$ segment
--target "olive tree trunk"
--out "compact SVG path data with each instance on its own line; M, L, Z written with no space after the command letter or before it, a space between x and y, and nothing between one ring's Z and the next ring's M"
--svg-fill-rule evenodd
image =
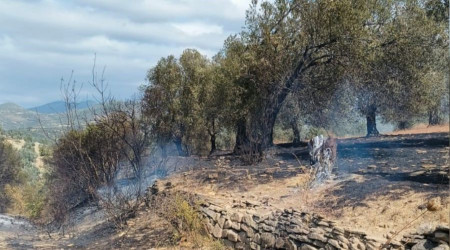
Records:
M379 131L377 130L376 119L376 109L377 109L375 105L371 105L369 108L367 115L366 113L367 129L367 137L378 136L379 136Z

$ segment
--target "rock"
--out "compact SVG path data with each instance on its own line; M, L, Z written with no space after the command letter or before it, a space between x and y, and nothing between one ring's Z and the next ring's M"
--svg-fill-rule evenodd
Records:
M313 242L313 246L314 245L318 247L323 248L327 245L323 242L318 240L314 240Z
M233 213L230 217L231 221L240 223L242 221L243 215L240 213Z
M245 215L244 215L242 219L243 223L244 223L249 226L256 230L258 230L258 224L253 220L252 215L247 214Z
M291 209L284 209L284 212L288 214L292 214L293 212L293 210Z
M303 243L312 243L312 239L311 241L306 235L298 235L293 234L289 235L289 238L296 240Z
M318 249L308 244L303 243L298 249L301 250L316 250Z
M439 230L448 232L450 231L450 227L447 225L438 225L436 228L436 230Z
M308 234L309 232L309 231L297 225L293 225L295 226L288 226L286 229L286 230L288 233L303 234Z
M228 230L227 237L227 239L233 242L238 242L239 238L238 234L232 230Z
M226 219L222 216L219 218L218 218L217 222L220 227L223 228L224 228L224 224Z
M213 211L208 208L200 208L201 211L208 216L214 220L218 220L216 219L219 217L219 213L218 215L217 213Z
M240 225L242 224L236 222L232 222L231 224L231 228L236 230L238 231L242 230L241 229Z
M256 249L260 248L259 245L258 245L254 242L250 242L250 249L254 250L258 250Z
M317 225L325 227L329 227L329 224L328 223L323 221L320 221L316 223Z
M213 229L212 234L215 238L221 238L222 236L222 228L218 225L220 224L216 224Z
M433 241L426 240L422 240L411 248L411 250L423 250L432 249L437 246L437 244L432 242Z
M258 244L262 243L261 242L261 238L259 233L256 233L252 239L252 241Z
M328 239L328 244L329 244L334 247L338 249L340 248L339 242L333 239Z
M214 230L214 226L209 222L207 222L206 225L206 227L209 233L212 234L213 230Z
M338 234L344 235L345 234L345 230L339 227L334 227L333 232L333 233Z
M231 228L232 224L232 222L231 221L227 219L224 224L223 227L224 229L228 229Z
M449 241L449 236L448 232L446 233L441 231L437 231L434 233L434 237L435 239L444 241L448 243Z
M264 248L272 248L274 246L275 242L275 236L273 234L269 233L262 233L261 236L261 247Z
M235 249L241 250L245 249L245 244L242 242L237 242L235 245Z
M317 233L310 233L308 236L308 238L315 240L322 241L320 242L326 243L327 241L326 237L324 237L324 236Z
M286 243L286 249L289 250L297 250L297 245L291 240L287 240Z
M339 242L344 244L346 245L350 244L349 243L348 239L344 237L341 235L337 235L336 238Z
M284 239L280 237L278 237L275 242L275 248L279 248L279 249L284 247L285 243Z
M264 223L270 226L275 227L277 226L278 222L275 220L268 220L264 221Z
M210 205L209 208L210 209L216 212L220 213L223 209L218 206L214 205Z
M234 249L235 245L235 243L229 240L226 240L226 239L222 241L225 246L230 248L233 249Z
M431 250L448 250L450 249L449 245L445 244L441 244L436 247Z
M253 237L254 235L254 230L252 228L245 224L241 224L241 229L246 232L249 237Z
M275 228L265 224L261 224L261 227L264 231L269 232L274 232L275 230Z
M246 241L247 237L247 234L245 232L241 231L241 233L240 231L238 235L239 237L239 241L242 242L246 242L247 240Z
M224 229L222 230L222 234L221 238L227 238L228 232L230 230L226 229Z

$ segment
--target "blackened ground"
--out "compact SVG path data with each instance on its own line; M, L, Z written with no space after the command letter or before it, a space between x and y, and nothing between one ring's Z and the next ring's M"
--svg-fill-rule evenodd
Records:
M389 181L410 181L424 183L445 184L449 184L448 171L449 137L448 133L435 133L433 134L424 134L393 136L383 136L375 138L365 138L347 139L339 140L338 145L338 162L336 171L338 178L347 174L356 173L364 176L368 178L383 178Z

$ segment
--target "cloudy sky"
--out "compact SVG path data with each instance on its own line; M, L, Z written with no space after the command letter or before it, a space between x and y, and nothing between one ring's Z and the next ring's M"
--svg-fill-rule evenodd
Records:
M249 5L250 0L107 0L0 0L0 103L13 102L26 107L31 107L60 99L61 95L59 88L61 78L69 78L73 69L75 79L79 84L89 81L95 53L99 70L106 66L105 77L109 84L113 95L119 98L126 98L137 92L138 86L144 83L146 73L157 61L161 57L171 54L178 55L186 48L195 48L209 56L214 55L221 47L225 38L231 34L239 32L244 23L245 11ZM90 89L85 86L82 96L89 98Z

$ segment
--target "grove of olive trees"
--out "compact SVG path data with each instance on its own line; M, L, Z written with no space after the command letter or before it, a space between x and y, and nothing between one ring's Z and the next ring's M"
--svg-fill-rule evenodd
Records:
M339 122L336 113L362 115L366 120L367 136L379 135L376 118L380 117L385 121L397 124L400 129L406 127L408 122L418 117L428 117L430 124L438 123L447 101L448 81L446 65L448 58L448 1L375 1L371 2L356 0L334 1L279 1L254 1L247 13L246 24L241 33L230 37L225 41L223 49L211 60L194 50L186 50L178 59L173 56L161 59L155 67L149 70L144 100L146 114L153 122L152 127L160 143L174 142L181 154L212 152L216 149L216 136L224 131L232 131L236 134L234 153L252 155L257 160L265 149L273 144L273 132L276 120L287 119L284 123L292 127L296 143L299 139L298 121L330 130ZM283 108L284 115L278 115Z

